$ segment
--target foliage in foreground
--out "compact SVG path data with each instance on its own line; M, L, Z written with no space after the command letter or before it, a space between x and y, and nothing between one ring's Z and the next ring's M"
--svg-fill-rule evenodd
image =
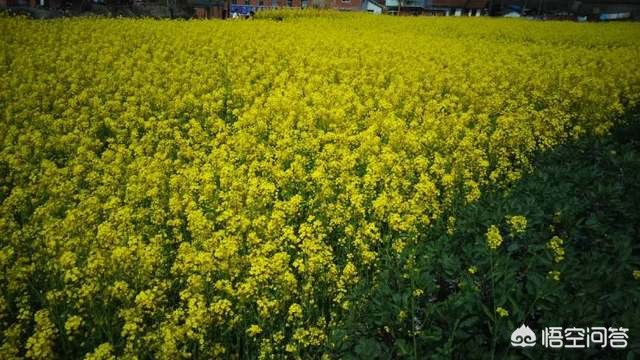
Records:
M450 358L456 355L473 354L472 358L538 358L629 358L640 350L637 320L640 316L640 277L637 271L640 260L640 212L637 208L640 198L640 117L636 115L632 122L617 130L615 136L587 138L561 145L556 149L536 157L534 170L506 192L487 190L477 202L459 210L456 230L447 233L445 223L436 224L429 232L431 241L422 242L400 257L382 257L387 263L377 280L361 285L365 294L343 332L360 335L338 343L350 353L355 350L355 357L366 358L376 354L405 357L427 354L435 358ZM563 327L624 326L630 328L628 350L574 349L550 349L539 346L525 350L509 347L510 333L524 322L539 334L544 327L557 326ZM483 230L494 224L503 235L501 247L496 251L489 250ZM413 308L413 317L397 317L398 312ZM513 214L522 214L527 222L517 221ZM428 295L415 297L416 288ZM483 347L488 353L474 354ZM494 312L491 303L499 310Z
M623 204L600 207L602 195L623 203L628 180L588 189L596 195L576 196L560 184L606 177L557 169L558 183L537 172L533 155L554 150L575 139L608 134L620 116L640 101L640 35L636 24L586 24L518 22L482 19L430 19L349 16L285 22L191 22L69 19L45 22L0 18L0 247L0 353L6 358L181 358L247 357L394 356L420 357L465 352L487 357L507 351L508 330L524 321L551 326L549 319L573 319L591 313L594 321L620 320L619 326L637 326L628 320L638 317L628 298L638 295L632 271L637 267L637 212ZM606 305L567 305L568 296L604 295ZM609 160L637 164L637 150L628 149ZM619 285L606 297L604 271ZM549 185L560 188L538 201ZM630 209L615 215L602 210ZM594 264L584 265L591 252Z

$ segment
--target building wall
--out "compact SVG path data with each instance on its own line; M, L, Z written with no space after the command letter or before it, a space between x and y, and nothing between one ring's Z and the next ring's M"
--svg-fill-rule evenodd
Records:
M313 0L231 0L231 4L246 5L257 7L282 7L303 8L312 6ZM354 11L363 9L363 0L330 0L329 3L330 7L340 10L350 10Z
M225 9L224 11L222 7L213 7L210 11L210 15L209 13L210 18L217 18L221 19L225 17L226 16Z
M383 10L383 8L369 1L367 1L366 4L366 10L375 14L381 14Z
M196 7L194 10L194 17L197 18L208 18L208 11L206 8Z
M488 6L488 0L431 0L428 5L432 7L441 8L449 8L472 9L480 9L484 8Z
M333 0L332 5L333 8L341 10L361 10L362 8L362 0Z

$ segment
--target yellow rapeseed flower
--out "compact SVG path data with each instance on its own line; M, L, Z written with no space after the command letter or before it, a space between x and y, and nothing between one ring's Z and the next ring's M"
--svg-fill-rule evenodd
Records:
M527 228L527 218L523 216L519 215L515 215L517 216L511 216L507 217L507 220L510 226L510 233L513 234L520 234L525 232Z
M547 245L547 249L548 247L552 252L554 259L555 262L559 262L563 260L564 258L565 251L563 247L562 248L563 240L557 236L553 236L549 241Z
M487 245L491 250L495 250L501 245L503 240L499 230L495 225L491 225L487 231L486 234L486 239Z
M252 324L247 330L247 334L252 337L254 337L262 333L262 328L259 326L255 324Z
M509 316L509 314L508 310L507 310L502 307L497 307L496 309L496 313L501 317L505 317Z
M82 323L82 317L75 315L70 317L69 317L65 323L65 329L67 333L67 335L74 335L78 330Z

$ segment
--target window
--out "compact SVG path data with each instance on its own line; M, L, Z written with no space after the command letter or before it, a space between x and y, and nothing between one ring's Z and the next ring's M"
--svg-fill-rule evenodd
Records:
M259 0L258 6L259 5L260 6L264 6L264 0Z
M287 0L287 5L288 7L292 7L293 5L293 0Z

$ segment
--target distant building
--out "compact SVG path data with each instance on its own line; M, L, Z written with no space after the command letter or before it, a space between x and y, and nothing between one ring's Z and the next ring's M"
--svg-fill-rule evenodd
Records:
M386 9L384 4L384 0L381 2L374 0L364 0L363 5L363 9L368 12L370 12L375 14L379 14L383 13Z
M331 0L330 4L330 8L331 7L338 10L358 11L363 10L363 4L362 0Z
M602 19L604 15L610 15L611 19L620 18L618 19L631 18L640 19L640 1L634 0L583 0L581 1L574 1L570 10L578 15L582 15L594 18L597 16Z
M633 18L640 19L640 1L636 0L525 0L491 0L491 15L504 15L515 12L523 16L532 16L552 18L574 18L577 16L586 17L590 20L597 20Z
M342 11L362 11L403 15L475 16L486 15L516 17L534 17L550 19L578 19L582 21L605 21L631 19L640 19L640 0L153 0L149 1L137 0L118 0L119 6L135 5L139 3L167 10L165 15L152 15L159 17L174 17L174 13L177 9L176 2L180 2L184 8L179 16L184 17L193 16L197 18L227 18L234 14L241 17L266 9L281 8L305 8L310 7L331 8ZM91 8L91 4L105 5L105 0L0 0L0 8L18 9L30 13L66 8L71 4L82 4Z
M194 9L194 17L199 18L219 18L223 19L228 17L228 10L226 2L223 0L190 0L190 5L192 5Z
M451 16L477 16L487 11L489 0L386 0L385 4L388 12L394 14L406 15L413 14L440 15Z
M434 14L438 12L448 15L459 16L479 16L488 10L489 0L426 0L426 10Z
M420 14L454 16L472 16L487 15L502 16L507 15L511 17L522 16L530 16L555 19L575 19L579 16L586 17L590 20L617 20L633 18L640 19L640 0L386 0L384 5L386 12L393 14L408 15Z

